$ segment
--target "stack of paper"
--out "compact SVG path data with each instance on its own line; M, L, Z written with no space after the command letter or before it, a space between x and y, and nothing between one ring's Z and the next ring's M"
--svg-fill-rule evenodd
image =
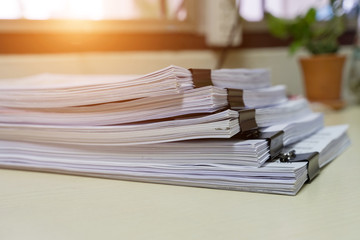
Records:
M200 87L206 85L210 85L231 90L239 90L230 94L233 95L241 95L243 106L241 107L256 108L271 106L285 102L287 99L285 86L281 85L275 86L271 86L270 75L270 71L267 69L220 69L216 70L204 69L191 69L193 82L196 87Z
M129 180L223 189L294 195L298 192L307 179L307 162L282 162L278 160L266 163L260 167L261 163L257 158L261 161L268 157L268 146L264 140L241 141L237 140L225 141L209 141L199 140L193 141L160 144L126 148L120 147L91 147L71 145L45 144L5 141L0 141L0 166L4 167L66 173ZM298 153L319 150L322 166L332 160L344 150L349 144L349 139L346 134L346 126L326 128L292 147Z
M174 66L170 66L161 70L142 76L137 77L116 75L112 76L87 76L46 74L20 79L0 80L0 106L8 107L27 108L58 108L72 106L78 106L105 103L155 96L176 94L193 88L192 78L190 72L186 69Z
M175 116L202 113L212 113L226 108L228 104L227 99L227 93L225 89L210 86L190 90L176 94L155 96L126 101L114 102L83 106L74 106L55 108L22 108L0 107L0 122L5 123L23 123L53 125L64 125L95 126L121 124L139 122L148 120L163 119Z
M223 88L242 89L253 89L266 88L271 86L271 82L270 71L267 69L218 69L216 70L211 70L211 76L212 84L219 87Z
M350 144L350 140L347 134L348 125L339 125L335 126L326 127L322 129L308 138L304 140L287 147L286 151L291 149L295 149L297 153L320 152L319 161L319 166L322 167L329 163L342 153Z
M324 122L322 113L312 113L303 117L286 123L275 125L269 127L263 128L259 131L265 132L269 132L284 131L283 141L283 145L286 146L293 143L297 142L302 139L306 137L311 135L317 131L318 131L324 127Z
M24 124L0 123L0 133L1 139L8 140L18 140L48 143L63 143L85 145L115 145L120 146L124 145L145 144L193 139L208 138L229 138L240 131L238 120L238 112L230 110L226 110L221 112L200 117L191 117L174 120L162 121L150 123L103 126L74 126L52 125Z
M65 166L75 166L83 164L83 168L101 166L107 166L113 169L125 167L131 168L135 171L137 167L148 167L167 166L171 167L185 165L192 166L221 164L234 165L253 166L260 167L269 157L267 142L264 140L254 140L246 141L233 139L226 141L204 140L197 140L155 144L138 145L122 147L123 146L91 146L83 145L39 143L16 141L0 141L0 150L6 158L16 159L18 163L22 162L32 164L38 167L45 163L47 167L61 163ZM3 157L3 162L8 161Z
M247 90L243 90L243 99L245 107L252 108L259 108L272 106L287 102L286 91L286 89L284 85L278 85L272 87L256 89Z
M26 169L168 184L295 195L307 180L307 162L281 162L275 159L270 161L270 150L268 141L264 139L253 139L247 140L231 138L243 130L240 123L242 116L238 109L229 109L228 92L225 88L241 89L243 104L247 107L256 108L255 113L256 122L263 132L284 131L284 146L298 142L283 151L297 150L295 152L320 152L320 167L329 162L349 145L349 140L346 134L346 127L323 128L323 115L312 113L305 99L287 100L285 86L270 86L270 78L269 71L261 69L253 70L237 69L215 70L211 72L213 85L194 89L191 71L180 67L172 66L143 76L92 76L58 75L49 74L20 79L0 81L0 167ZM317 141L317 148L310 148L306 145L312 141Z
M289 100L281 104L276 105L269 107L256 109L256 121L259 127L266 127L270 126L289 122L303 117L308 115L312 112L308 104L307 100L303 98L298 98L300 99Z

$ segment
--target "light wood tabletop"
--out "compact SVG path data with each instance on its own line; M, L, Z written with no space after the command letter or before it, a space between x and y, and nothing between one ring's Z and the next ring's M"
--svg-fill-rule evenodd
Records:
M360 239L360 107L349 107L342 111L325 113L326 125L343 124L350 124L349 133L353 145L345 152L322 170L320 174L311 184L307 184L296 196L289 196L174 186L54 174L0 169L0 239L5 240L19 239L36 240L49 239L53 240L62 239L167 239L227 239L327 239Z

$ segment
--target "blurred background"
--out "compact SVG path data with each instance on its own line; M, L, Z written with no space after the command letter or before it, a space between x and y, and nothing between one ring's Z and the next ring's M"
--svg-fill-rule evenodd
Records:
M101 74L144 74L171 65L177 65L187 68L271 68L273 84L286 84L290 94L303 94L304 90L297 57L309 55L303 49L292 56L288 50L289 41L274 38L268 31L265 16L267 12L275 16L290 19L307 12L311 6L317 9L316 19L320 22L330 17L329 0L213 0L87 0L0 0L0 78L12 78L47 72L60 73ZM348 102L355 102L358 95L357 91L360 65L357 37L359 0L338 1L342 8L345 19L345 32L339 39L341 46L340 53L349 56L345 64L343 95Z

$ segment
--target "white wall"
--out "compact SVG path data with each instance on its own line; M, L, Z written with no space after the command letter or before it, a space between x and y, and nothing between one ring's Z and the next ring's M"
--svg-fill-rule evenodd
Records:
M0 55L0 78L8 78L19 77L46 72L57 73L118 74L144 74L164 67L172 64L188 68L215 68L220 53L208 50L202 51L178 51L140 52L98 53L55 54L27 55ZM273 84L286 84L290 94L302 94L303 90L301 78L301 74L298 63L298 57L306 54L302 52L295 56L289 56L287 48L267 48L265 49L252 49L231 51L227 56L224 65L225 68L266 68L271 69ZM350 60L348 60L344 73L344 78L346 81L349 70ZM344 81L344 95L346 99L351 99L350 95L346 89L347 83ZM351 48L343 48L342 53L351 56Z

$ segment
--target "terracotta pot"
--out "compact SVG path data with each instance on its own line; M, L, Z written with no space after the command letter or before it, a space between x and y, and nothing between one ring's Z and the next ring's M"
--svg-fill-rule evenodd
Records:
M300 59L303 75L305 85L306 95L309 101L316 102L320 102L325 104L333 108L337 109L341 108L345 105L341 95L342 90L342 80L343 68L346 58L345 56L333 54L327 55L316 55L311 57L305 58Z

